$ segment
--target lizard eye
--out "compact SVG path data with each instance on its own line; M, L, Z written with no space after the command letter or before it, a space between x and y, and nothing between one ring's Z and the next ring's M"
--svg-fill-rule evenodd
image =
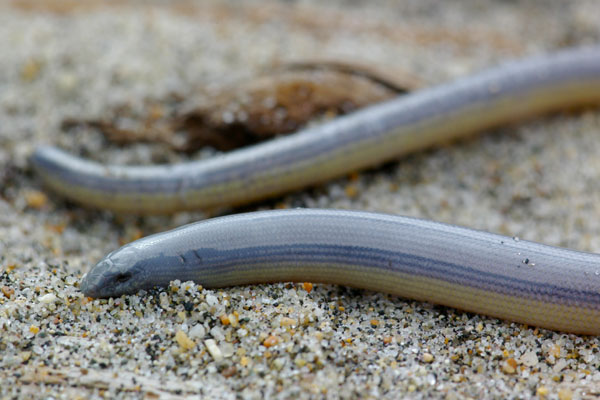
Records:
M125 273L121 273L115 277L115 282L119 284L123 283L127 281L132 277L132 273L131 272L127 272Z

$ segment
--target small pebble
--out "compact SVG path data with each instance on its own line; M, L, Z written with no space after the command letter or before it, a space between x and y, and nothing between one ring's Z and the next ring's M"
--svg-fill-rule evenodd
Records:
M206 331L203 325L199 324L195 324L188 332L188 336L193 339L201 339L206 335Z
M275 369L280 370L284 367L286 363L286 359L282 357L278 358L273 361L273 365Z
M211 294L207 294L205 298L207 304L213 306L214 306L218 304L218 300L217 297Z
M52 293L49 293L44 295L39 298L39 302L42 303L47 304L54 303L58 300L57 296Z
M208 339L204 341L206 347L210 355L213 357L214 361L218 362L224 359L222 352L213 339Z
M571 400L573 397L573 393L570 389L566 388L559 389L558 396L559 400Z
M537 365L539 361L537 356L534 350L530 350L525 353L519 358L519 362L524 365L530 367Z
M223 329L222 329L218 326L214 326L210 331L210 333L214 339L221 341L223 341L225 338L225 334Z
M347 197L352 199L357 197L359 193L359 189L358 189L357 185L353 184L348 184L344 189L345 193Z
M273 335L269 335L263 342L263 345L268 348L273 346L277 344L280 340L279 337Z
M26 191L24 195L26 203L27 203L28 207L35 209L40 209L44 207L48 202L48 198L45 193L37 190L30 189Z
M295 365L300 368L301 368L307 364L307 361L302 358L299 355L294 361Z
M280 326L285 326L285 327L289 326L293 326L297 325L297 320L292 318L284 317L280 319Z
M5 297L10 299L14 293L14 289L10 287L6 286L2 286L2 288L1 290L3 294Z
M175 336L175 338L177 342L182 349L186 351L192 349L196 346L196 343L187 336L186 333L181 330L178 330Z
M239 327L239 321L238 316L234 313L228 315L229 322L233 328Z
M237 370L235 366L231 366L229 367L224 369L221 373L221 375L227 378L234 376L236 374Z
M516 373L517 366L517 362L512 358L509 358L503 362L501 367L503 372L507 374L512 374Z
M561 371L567 366L567 362L566 360L561 358L555 364L552 369L555 373L559 373Z
M40 60L35 58L31 58L26 61L21 68L20 74L21 78L24 82L29 83L35 80L40 74L42 70L43 64Z
M220 347L222 354L224 358L228 358L232 356L235 352L235 348L234 348L233 344L227 342L223 342Z

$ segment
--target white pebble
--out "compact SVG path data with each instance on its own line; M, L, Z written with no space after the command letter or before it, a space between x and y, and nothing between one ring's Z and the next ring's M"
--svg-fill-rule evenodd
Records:
M566 360L562 359L559 359L554 366L553 369L554 372L557 373L559 372L567 366L567 364Z
M223 356L223 357L228 358L232 356L233 356L235 350L233 345L230 343L229 343L226 342L221 344L221 348Z
M206 299L207 304L213 306L218 304L218 300L216 296L209 294L207 294L205 299Z
M206 330L202 324L196 324L189 330L188 335L191 338L198 338L200 339L204 337L206 333Z
M22 359L20 359L17 357L13 355L8 355L10 356L5 357L2 363L8 367L15 367L19 365L22 361Z
M249 332L245 329L241 328L237 330L237 334L239 337L243 337L247 335L248 333Z
M38 299L40 303L48 304L53 303L57 301L57 296L51 293L49 293L42 296Z
M215 341L212 339L208 339L204 341L205 345L206 346L208 351L216 362L220 361L223 359L223 355L220 349L217 345Z
M281 370L284 367L286 363L286 359L283 357L279 357L281 358L277 358L273 363L273 365L277 370Z
M210 330L210 334L216 339L220 341L224 340L225 338L225 336L222 330L222 329L217 326L215 326Z
M535 351L531 350L525 353L520 357L519 361L524 365L530 367L537 365L539 361Z

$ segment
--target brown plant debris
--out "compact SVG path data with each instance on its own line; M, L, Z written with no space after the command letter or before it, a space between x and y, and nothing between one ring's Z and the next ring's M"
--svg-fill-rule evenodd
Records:
M153 142L166 143L175 150L189 152L208 146L224 151L263 141L278 135L294 132L306 125L310 121L318 117L331 118L385 100L422 86L417 78L405 73L391 75L372 67L340 61L307 61L292 63L276 68L267 75L254 78L249 81L207 92L185 103L190 105L171 108L155 104L149 106L147 116L141 119L129 115L126 109L117 110L116 115L112 120L90 121L66 120L63 124L65 130L82 124L100 130L110 142L122 145L137 142Z

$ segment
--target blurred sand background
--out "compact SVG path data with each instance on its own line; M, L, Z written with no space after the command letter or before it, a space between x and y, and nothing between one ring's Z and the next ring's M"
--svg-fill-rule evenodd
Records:
M149 107L168 109L174 99L202 99L207 88L236 85L289 60L328 59L351 61L390 71L404 71L428 87L511 59L600 41L600 3L594 0L542 1L330 1L87 2L47 0L0 2L0 332L0 398L381 398L595 398L600 395L599 339L557 333L380 294L327 285L275 284L210 291L191 284L175 283L168 289L120 299L91 301L78 292L78 280L102 255L135 238L206 217L200 212L163 217L116 216L108 212L83 209L45 192L27 165L27 158L37 143L50 143L100 161L126 164L172 162L205 156L203 152L185 155L156 143L122 147L109 143L95 129L61 129L67 119L113 119L123 108L133 115L147 115ZM428 218L580 250L600 251L600 139L600 109L590 109L545 117L487 132L481 136L410 156L395 163L244 209L303 206L370 210Z

